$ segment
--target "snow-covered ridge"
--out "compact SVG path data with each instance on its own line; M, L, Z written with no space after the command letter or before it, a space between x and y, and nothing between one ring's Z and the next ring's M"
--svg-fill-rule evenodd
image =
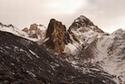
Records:
M90 62L94 63L98 63L98 65L102 67L104 71L105 71L117 77L114 80L121 84L124 84L125 82L125 30L120 29L118 30L113 33L109 35L110 34L102 34L95 32L91 31L82 33L83 34L79 34L77 35L83 36L85 37L81 38L82 40L84 38L85 41L82 41L84 45L84 47L80 50L78 51L81 52L82 52L81 55L83 59L90 58L88 57L92 58L93 61ZM77 33L76 31L73 33ZM87 55L86 53L87 51ZM97 43L94 43L95 42ZM85 55L87 56L84 56Z
M0 23L0 31L4 31L12 33L19 36L23 37L27 36L27 34L16 27L11 24L7 25L6 25L2 23Z
M68 31L69 34L71 39L74 42L66 44L65 46L64 53L68 54L66 55L76 56L85 60L82 60L82 62L92 62L93 64L97 64L96 63L103 68L103 70L109 73L114 76L116 76L118 83L125 84L125 30L120 29L116 31L111 34L108 34L104 32L92 22L87 18L85 16L81 16L77 18L70 27ZM9 25L5 25L1 23L0 24L0 31L4 31L9 32L22 37L35 41L42 40L43 43L43 39L45 36L46 28L42 25L32 24L30 28L25 29L25 32L15 27L11 24ZM32 38L32 36L34 37L35 33L38 37L38 38ZM76 63L78 63L74 60L70 62L74 64ZM93 59L88 61L88 58ZM74 38L75 36L75 40ZM80 54L80 57L79 56Z
M121 84L124 84L125 82L125 30L120 29L116 31L109 36L105 37L104 36L105 41L102 41L98 42L97 46L98 44L99 46L100 42L104 42L103 43L102 45L106 44L107 45L103 46L103 50L102 47L99 49L102 49L107 57L106 56L104 60L103 58L104 65L103 67L105 70L106 71L117 76L119 79L120 81L121 79Z
M30 31L31 32L27 32L23 31L20 29L11 24L5 25L7 24L0 23L0 31L5 31L16 35L30 40L35 41L42 40L40 39L44 37L39 37L41 36L39 35L42 34L42 36L44 36L45 35L46 27L42 25L37 25L38 29L39 30L35 31L35 29ZM30 37L30 35L35 33L37 33L35 32L39 33L38 38L34 38ZM29 33L30 33L30 34L29 35ZM44 34L44 35L43 35L43 34Z

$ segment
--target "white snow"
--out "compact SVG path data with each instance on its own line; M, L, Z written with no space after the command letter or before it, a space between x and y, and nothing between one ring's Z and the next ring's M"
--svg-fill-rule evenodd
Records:
M35 56L37 57L35 58L40 58L38 55L31 50L28 50Z
M28 74L34 77L36 77L36 76L33 72L29 71L26 71Z
M103 34L96 32L87 27L83 27L85 28L81 27L79 28L74 30L73 28L72 31L80 42L80 43L77 42L73 40L72 35L71 38L73 41L72 45L70 42L68 45L66 45L64 52L70 54L75 55L82 49L82 45L85 45L86 46L92 43L95 39L100 38ZM80 30L85 29L88 31L84 31L84 32Z
M80 49L81 45L77 43L71 44L70 42L69 44L65 46L64 53L75 55L79 52L81 48Z
M22 31L15 27L14 28L12 27L1 26L0 24L0 31L4 31L9 32L15 34L19 36L26 36L26 33Z
M124 53L125 45L125 31L120 29L118 30L112 34L108 36L104 36L98 40L97 44L97 48L99 51L98 50L99 55L98 53L98 58L96 58L96 60L101 61L103 61L103 65L102 66L105 71L113 75L117 75L115 76L118 77L119 80L123 80L122 81L122 84L124 84L123 82L125 82L125 59L123 59L125 56L125 51ZM111 46L111 50L110 48Z

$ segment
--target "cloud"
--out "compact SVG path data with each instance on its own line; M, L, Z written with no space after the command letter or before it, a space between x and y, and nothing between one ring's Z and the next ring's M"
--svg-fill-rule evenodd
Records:
M17 26L17 27L22 28L26 26L36 22L37 23L45 24L47 26L48 23L51 18L55 18L63 22L68 27L72 23L74 19L83 14L84 15L91 19L96 25L99 25L99 27L108 32L111 32L121 27L125 27L125 23L124 25L125 19L124 21L125 15L125 10L124 12L125 7L124 2L125 4L125 0L76 0L78 1L74 0L38 0L0 0L0 11L1 9L0 17L0 21L6 23L11 23Z
M87 1L85 0L79 0L77 3L76 0L59 0L61 1L55 0L55 1L47 3L46 6L48 8L51 10L52 10L58 14L58 13L65 14L72 14L76 12L77 12L77 10L84 6L85 7L87 3Z
M109 1L105 0L89 0L89 4L88 8L85 9L87 10L81 10L82 13L88 15L94 22L95 23L98 25L104 30L108 32L112 32L119 28L125 28L125 23L124 25L125 19L124 21L125 15L125 10L124 12L125 6L124 4L125 2L124 0L107 0ZM86 12L83 12L84 11Z

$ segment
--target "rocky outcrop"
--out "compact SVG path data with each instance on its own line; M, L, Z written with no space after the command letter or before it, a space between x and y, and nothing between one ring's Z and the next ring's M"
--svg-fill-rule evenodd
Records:
M53 55L46 51L47 50L43 47L41 47L34 42L28 40L14 35L10 33L0 31L0 84L86 84L117 84L112 80L112 76L106 73L91 70L91 71L87 72L79 69L75 68L69 63L62 59ZM84 69L86 70L88 71L88 69ZM88 67L83 67L86 68Z
M27 28L25 28L21 30L27 33L29 32L29 29L26 27Z
M45 35L45 29L46 29L43 25L39 24L40 25L33 23L35 24L31 24L30 27L31 28L24 28L22 31L26 32L29 36L29 38L34 38L39 40L44 39Z
M71 41L70 38L70 37L67 31L66 30L65 24L64 26L61 22L60 22L54 19L51 19L49 24L48 27L47 31L46 32L46 38L48 38L48 39L45 43L46 47L50 49L53 49L55 53L56 52L60 54L63 53L64 49L65 49L65 45L69 43Z

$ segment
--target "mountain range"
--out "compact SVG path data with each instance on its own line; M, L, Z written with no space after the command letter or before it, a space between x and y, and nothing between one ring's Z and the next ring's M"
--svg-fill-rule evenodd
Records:
M20 30L20 28L17 28L11 24L7 25L0 23L0 83L3 84L125 84L125 30L120 29L115 31L111 34L105 32L86 17L82 15L81 15L73 21L73 22L69 28L66 28L66 27L62 22L57 20L53 18L49 21L48 28L41 24L31 24L29 28L27 27Z

